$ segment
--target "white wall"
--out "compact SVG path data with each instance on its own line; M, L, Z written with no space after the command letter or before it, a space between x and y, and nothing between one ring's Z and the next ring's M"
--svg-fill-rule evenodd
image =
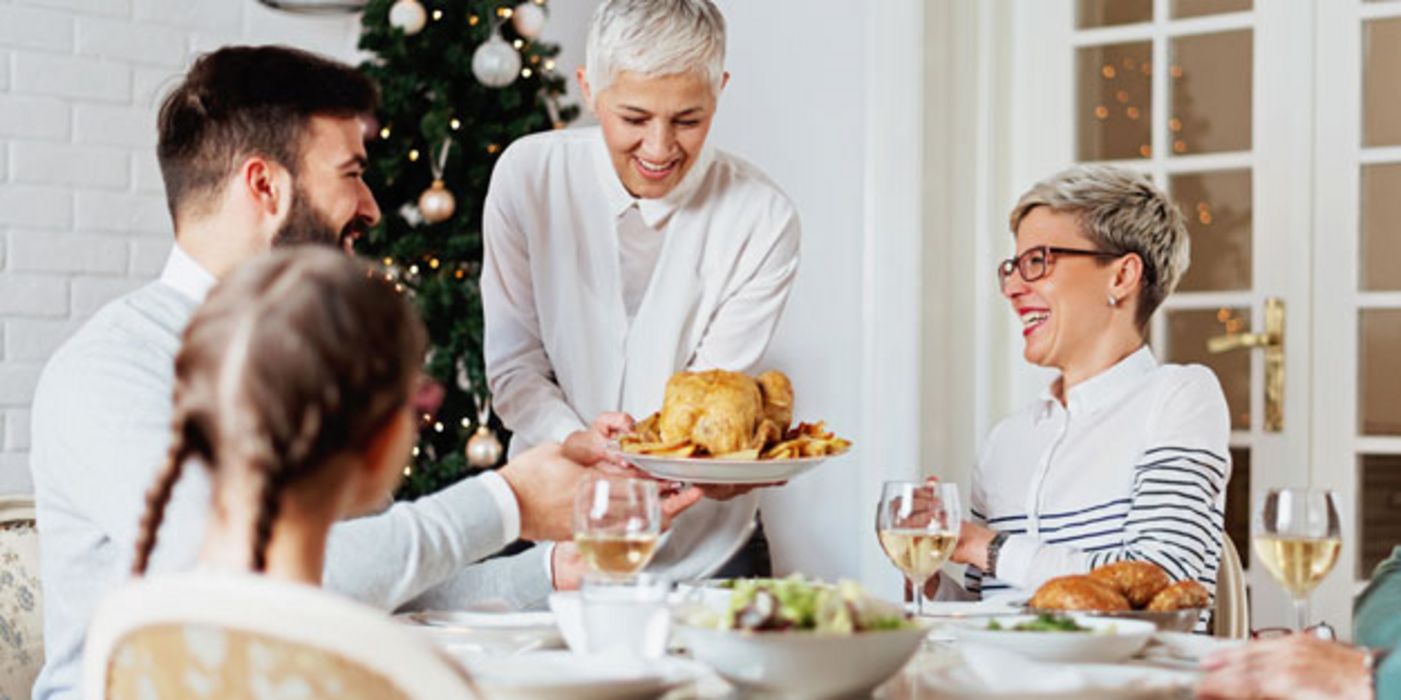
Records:
M359 27L357 17L309 18L273 12L249 0L0 0L0 417L0 493L31 488L27 466L29 407L41 365L66 336L105 302L153 277L159 270L172 239L154 152L156 102L195 54L228 43L287 43L345 59L352 58Z

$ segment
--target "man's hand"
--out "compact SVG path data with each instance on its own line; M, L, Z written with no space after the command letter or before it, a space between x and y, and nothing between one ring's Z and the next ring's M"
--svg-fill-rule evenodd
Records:
M1349 698L1372 698L1374 694L1365 664L1366 651L1343 644L1319 639L1307 634L1293 634L1286 637L1252 642L1247 645L1214 653L1203 660L1202 667L1207 673L1198 687L1198 696L1204 698L1287 698L1294 700Z
M531 541L566 540L572 538L572 514L574 497L580 482L593 473L588 467L601 460L601 453L577 450L568 452L559 444L545 444L531 449L513 459L498 472L513 490L520 508L521 538Z
M552 584L554 589L560 591L577 590L580 586L583 575L588 571L586 563L574 542L563 542L554 546L552 553L551 568L553 577Z

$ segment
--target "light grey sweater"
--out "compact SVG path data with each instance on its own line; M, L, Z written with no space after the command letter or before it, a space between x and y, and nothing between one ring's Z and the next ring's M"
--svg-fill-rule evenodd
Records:
M36 699L77 698L85 630L103 595L126 580L147 490L164 460L169 443L174 360L182 331L196 307L196 300L158 280L107 305L55 354L41 376L33 407L31 461L40 535L46 661L33 692ZM539 607L551 590L539 547L518 556L472 565L507 544L499 504L478 479L470 479L410 504L398 504L380 514L342 523L334 529L328 548L325 586L381 609L461 607L477 599L500 598L518 607ZM209 482L202 468L188 465L169 505L151 564L152 572L191 567L201 543L209 500Z

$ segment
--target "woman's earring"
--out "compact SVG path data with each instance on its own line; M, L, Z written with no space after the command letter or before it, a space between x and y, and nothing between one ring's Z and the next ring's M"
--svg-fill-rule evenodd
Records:
M1108 305L1111 307L1117 307L1118 299L1111 294L1108 297Z

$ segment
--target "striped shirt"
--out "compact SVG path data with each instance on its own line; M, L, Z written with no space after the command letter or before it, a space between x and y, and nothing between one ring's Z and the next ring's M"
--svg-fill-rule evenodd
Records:
M1146 345L1104 372L1071 388L1064 406L1049 392L994 427L974 475L970 502L972 520L1010 534L1000 552L995 579L970 566L965 577L966 590L976 596L1028 595L1051 577L1086 572L1102 564L1123 560L1145 560L1161 566L1174 580L1195 579L1214 592L1224 529L1224 495L1231 468L1228 446L1230 423L1225 398L1215 375L1203 366L1159 365Z

